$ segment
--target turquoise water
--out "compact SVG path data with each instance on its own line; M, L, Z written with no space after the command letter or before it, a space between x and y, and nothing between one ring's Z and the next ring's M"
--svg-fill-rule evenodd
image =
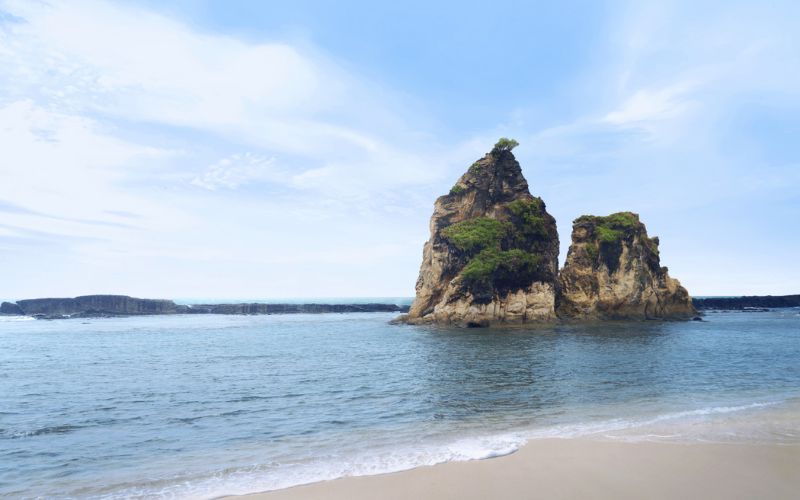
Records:
M251 316L177 316L47 321L0 319L0 494L15 497L55 496L118 498L128 497L213 498L221 495L267 490L336 477L387 472L447 461L484 458L512 452L529 438L585 436L602 439L800 443L800 309L760 313L709 313L704 322L613 323L496 330L466 330L388 325L391 314Z

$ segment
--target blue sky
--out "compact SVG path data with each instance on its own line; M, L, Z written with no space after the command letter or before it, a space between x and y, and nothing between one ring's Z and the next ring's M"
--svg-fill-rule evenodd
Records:
M564 260L574 217L634 210L661 241L663 263L694 295L800 293L797 222L800 218L800 11L797 3L698 2L480 2L173 2L0 2L0 298L116 292L140 296L242 298L375 296L411 296L434 200L502 135L520 140L516 153L534 194L542 196L558 221Z

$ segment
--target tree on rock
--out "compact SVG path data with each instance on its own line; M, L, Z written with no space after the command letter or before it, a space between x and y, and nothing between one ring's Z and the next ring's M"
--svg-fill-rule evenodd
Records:
M515 147L519 145L518 141L504 137L501 137L498 141L494 146L491 153L497 153L501 152L510 151L514 149Z

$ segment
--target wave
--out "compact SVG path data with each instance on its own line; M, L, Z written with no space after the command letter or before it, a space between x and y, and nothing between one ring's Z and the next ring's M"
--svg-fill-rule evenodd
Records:
M522 435L505 434L496 436L482 436L459 439L449 443L430 444L419 447L404 447L393 449L366 450L348 457L332 456L328 459L313 460L302 463L295 461L286 464L272 463L223 470L203 475L183 475L161 479L143 484L120 484L111 487L102 492L89 492L89 496L108 500L134 497L211 499L225 496L277 490L305 484L342 478L390 473L449 462L485 459L508 455L518 450L526 441Z
M0 322L13 322L26 321L35 320L36 318L29 316L10 316L0 315Z
M16 439L28 437L32 437L51 434L66 434L74 432L79 429L85 427L80 425L63 424L65 425L48 426L28 431L19 431L13 432L2 430L0 430L0 434L8 434L8 437L12 439Z
M272 463L240 468L234 468L194 477L183 476L165 479L131 488L116 489L113 493L98 495L104 498L124 498L137 495L160 497L209 498L276 490L300 485L346 477L373 475L390 473L449 462L489 459L514 453L527 443L539 439L563 439L587 437L629 441L686 438L686 434L650 432L637 436L617 432L635 429L645 429L656 424L686 422L693 422L715 416L744 414L750 411L775 407L787 401L770 401L736 405L719 405L632 418L613 418L600 421L555 425L493 435L483 435L455 439L445 442L367 449L345 457L334 453L324 458L304 462Z

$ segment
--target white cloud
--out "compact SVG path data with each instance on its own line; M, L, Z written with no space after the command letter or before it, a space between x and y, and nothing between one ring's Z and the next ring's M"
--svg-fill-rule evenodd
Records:
M74 293L108 290L105 284L117 279L129 294L148 287L140 282L148 277L157 293L199 293L191 283L214 273L209 262L243 262L257 267L246 270L247 284L228 280L228 292L247 294L268 282L273 294L282 294L275 283L287 283L286 256L309 273L334 262L343 269L349 254L351 266L397 260L398 237L393 231L406 220L365 231L358 218L374 219L388 203L393 213L408 215L407 204L424 203L427 210L443 173L451 166L449 154L439 155L419 127L425 117L407 118L407 100L340 67L321 52L280 41L247 42L219 34L202 33L168 17L124 4L84 1L39 3L0 0L0 9L11 14L0 21L0 172L9 182L0 183L0 203L19 209L3 212L3 238L17 241L4 266L23 270L36 265L33 254L61 264L60 278L32 283L9 278L3 284L13 296L28 288L80 286ZM327 284L321 276L318 285L336 289L340 277L332 273ZM85 269L83 276L68 277L66 267ZM365 278L382 287L377 275ZM37 238L23 237L35 228Z
M220 160L211 166L202 174L194 178L191 183L196 186L211 190L224 189L236 189L245 184L266 181L281 182L287 173L276 170L275 158L266 158L249 152L242 154L235 154Z
M225 36L200 34L175 21L143 10L108 3L87 1L55 2L51 5L10 0L4 7L25 22L7 24L3 37L10 49L0 53L5 76L3 84L11 93L30 95L32 88L49 103L78 111L100 111L124 118L205 130L274 151L324 157L335 155L373 152L389 146L362 125L386 126L384 103L375 99L367 87L323 57L280 42L249 44Z

